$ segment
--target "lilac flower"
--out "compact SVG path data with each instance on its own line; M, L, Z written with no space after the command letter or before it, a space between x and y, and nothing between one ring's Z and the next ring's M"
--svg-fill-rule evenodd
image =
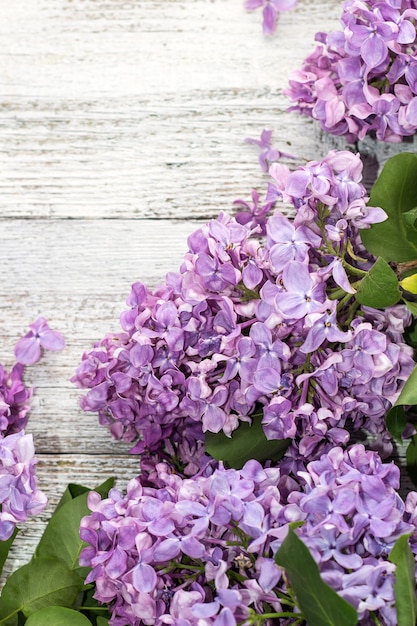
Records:
M27 365L35 364L40 358L42 348L50 350L62 350L65 344L63 337L59 332L51 330L45 318L39 317L34 323L30 325L30 331L18 341L15 347L15 355L18 362Z
M282 281L286 291L276 297L276 304L279 310L287 317L294 319L299 319L309 314L323 311L323 304L325 300L325 290L324 285L321 281L317 281L314 275L309 272L307 265L296 261L290 261L283 270Z
M414 0L408 0L394 5L387 0L349 0L343 4L341 20L342 30L326 34L317 32L316 39L319 44L303 63L302 68L291 75L289 89L285 92L295 104L292 109L318 120L324 130L336 135L344 135L351 142L364 138L367 133L382 141L393 142L402 141L403 137L413 135L417 128L417 119L414 113L414 99L417 93L416 28L417 6Z
M0 365L0 432L2 436L9 435L20 431L25 428L28 420L28 413L30 409L29 401L33 394L33 390L25 387L23 380L24 367L20 364L15 364L9 374L1 363Z
M35 473L36 460L34 456L34 449L32 436L22 431L0 438L0 501L1 505L0 520L0 540L5 541L11 536L17 524L26 521L28 516L38 514L45 508L47 501L46 497L41 491L37 489Z
M274 555L286 536L289 522L303 521L296 532L311 551L325 580L358 611L360 622L365 624L373 614L384 624L394 626L393 590L395 567L387 558L398 536L409 534L411 549L417 554L416 516L412 513L417 494L409 494L406 505L395 491L399 483L399 469L391 463L384 464L375 452L366 451L363 445L355 445L344 451L339 446L304 467L292 480L276 467L263 468L256 460L248 461L241 470L225 469L221 464L207 472L187 479L165 463L148 463L143 458L141 476L130 481L125 495L114 489L104 501L94 492L89 495L88 502L91 513L81 520L80 536L87 544L80 555L80 564L92 568L85 582L95 582L95 599L108 604L111 612L110 625L126 624L140 626L151 621L158 624L179 624L180 619L189 626L215 626L242 623L266 613L272 617L266 623L272 626L293 603L287 581L274 561Z
M295 207L295 218L291 220L278 211L262 218L263 228L249 206L246 218L240 213L240 221L223 213L191 235L179 272L167 275L165 283L151 291L141 283L135 283L127 302L130 309L121 315L122 333L108 335L84 356L73 380L88 393L80 400L83 410L98 412L100 423L107 426L114 437L132 442L134 453L152 452L165 459L172 455L190 473L206 467L208 459L204 451L205 432L222 432L230 437L241 423L259 419L268 438L292 439L284 460L296 471L307 453L312 460L349 438L345 422L352 421L351 431L366 429L376 435L376 444L387 452L390 444L384 418L387 409L395 402L414 364L412 354L404 341L404 331L412 318L404 316L403 306L390 308L388 319L383 313L358 305L354 299L356 272L369 269L373 259L364 260L358 229L385 218L380 208L367 206L367 193L361 183L362 165L359 157L347 151L332 151L322 160L309 163L292 171L277 163L272 166L278 195Z
M276 213L268 219L267 232L267 240L270 246L269 255L272 266L275 271L280 272L291 261L305 262L308 258L308 253L310 246L318 247L322 242L321 238L309 228L304 226L295 227L293 223L286 217Z
M271 163L278 160L282 157L288 157L286 158L296 159L295 156L281 151L275 148L271 145L272 131L264 128L261 134L260 139L248 138L245 139L246 142L257 146L261 149L258 159L263 172L267 172Z
M262 7L263 19L263 31L265 35L272 35L275 31L278 17L280 12L288 11L296 5L297 0L246 0L244 5L246 9L251 11Z

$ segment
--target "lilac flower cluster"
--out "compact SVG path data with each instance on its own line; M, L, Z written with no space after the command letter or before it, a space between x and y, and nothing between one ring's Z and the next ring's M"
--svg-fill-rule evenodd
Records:
M0 519L0 540L6 540L11 536L17 524L25 521L31 515L37 515L44 509L47 503L47 498L37 487L35 474L37 461L34 456L35 453L32 436L22 431L0 438L0 502L1 506Z
M110 604L112 626L139 626L143 624L186 626L233 626L254 623L253 616L268 615L263 624L286 624L294 605L281 570L275 563L274 555L285 537L289 522L303 521L297 532L311 550L325 580L357 609L361 623L365 625L370 614L377 616L385 626L397 624L393 600L394 565L387 558L396 539L403 534L411 534L412 550L417 553L417 536L415 506L417 493L410 493L405 504L398 496L399 470L393 463L383 464L377 453L368 451L360 444L345 451L337 447L300 471L298 484L276 468L264 468L255 460L248 461L241 470L224 469L221 465L210 475L184 479L163 462L129 482L125 496L113 489L104 501L94 491L87 502L92 513L81 522L81 537L89 545L82 551L80 563L93 568L85 581L95 583L97 600Z
M355 284L370 267L360 242L359 229L386 217L381 209L366 206L366 192L361 183L362 164L359 157L349 152L332 152L319 162L312 162L293 171L276 162L269 170L273 178L268 194L271 204L281 197L296 208L294 221L277 211L268 218L255 202L252 219L233 218L224 213L188 237L189 250L178 273L169 273L164 284L152 291L141 283L134 283L128 302L131 308L121 315L122 333L108 335L84 356L72 380L89 392L80 400L83 410L98 412L100 423L109 426L112 436L133 442L139 439L134 451L162 452L168 446L194 473L200 460L204 464L204 432L232 434L242 421L261 420L267 439L293 439L286 456L289 464L308 457L311 461L330 448L350 440L346 424L351 420L353 430L365 429L379 436L381 446L389 446L383 416L397 397L414 364L411 349L403 341L402 332L412 318L405 307L398 305L383 312L360 307L354 298Z
M27 388L23 382L24 364L31 364L40 359L41 347L49 349L62 349L64 342L62 335L50 329L44 318L40 318L30 326L30 331L18 341L15 347L15 355L18 362L12 367L10 374L0 363L0 535L0 541L8 539L12 534L17 524L26 520L29 515L35 515L42 511L47 501L45 495L37 489L35 471L37 461L34 456L34 448L32 436L23 431L27 424L30 407L29 403L34 389Z
M28 413L30 409L29 402L33 393L33 389L27 388L23 381L24 368L21 363L16 363L9 373L1 363L0 366L0 435L3 437L20 431L25 428L28 420Z
M317 33L316 38L319 44L303 63L301 69L291 74L286 94L296 103L292 109L318 120L323 129L335 135L344 135L351 142L362 139L368 134L375 135L379 141L400 142L404 137L414 135L417 129L417 52L416 31L417 3L413 0L349 0L343 3L343 13L341 19L342 30L325 33Z
M262 8L263 23L262 27L264 35L271 35L275 32L279 15L280 13L292 9L296 4L298 0L246 0L244 5L247 10L251 11Z

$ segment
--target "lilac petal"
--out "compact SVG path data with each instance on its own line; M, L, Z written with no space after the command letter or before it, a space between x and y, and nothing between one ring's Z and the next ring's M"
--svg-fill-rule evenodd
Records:
M195 559L199 559L203 558L204 554L205 554L206 550L203 544L198 541L195 537L191 536L186 536L188 537L183 538L181 542L181 551L188 556Z
M413 126L417 126L417 97L415 97L411 99L406 108L406 112L405 116L408 123L412 124Z
M362 558L356 553L348 554L334 550L334 557L337 563L343 567L349 570L355 570L361 567L363 562Z
M343 101L334 98L327 102L325 107L326 111L326 115L327 125L331 127L334 126L344 118L345 112L345 106Z
M136 590L143 593L151 593L155 587L157 583L157 576L155 570L149 565L145 563L139 563L132 571L132 583Z
M15 523L5 520L0 520L0 539L1 541L5 541L10 538L14 531L16 526Z
M407 20L403 20L400 26L399 34L397 38L398 43L407 44L411 43L415 40L416 36L416 31L415 27L411 22Z
M305 170L297 170L293 172L288 178L285 191L290 195L296 198L301 198L305 196L307 191L307 187L310 182L310 173Z
M264 0L246 0L244 4L245 8L248 10L254 10L263 6Z
M193 615L201 619L206 619L215 616L219 610L220 606L219 602L215 601L214 602L202 603L197 603L193 605L191 610Z
M263 559L261 565L260 571L260 575L258 581L262 589L267 593L273 589L281 578L281 572L275 563L272 559Z
M156 536L166 536L175 529L175 523L170 519L165 517L163 518L155 519L149 524L148 528L149 532Z
M215 433L220 432L226 422L226 415L224 411L218 407L213 405L209 405L206 410L203 417L203 432L209 431Z
M280 373L276 370L272 368L261 368L255 372L254 379L254 385L256 389L262 393L269 394L276 392L279 387L281 382Z
M40 340L33 336L21 338L17 343L14 350L16 359L20 363L24 365L31 365L35 363L40 359L41 353Z
M213 626L236 626L236 620L232 612L229 608L223 608L219 615L213 623Z
M278 11L283 12L287 11L293 8L296 4L298 0L275 0L275 6Z
M113 553L108 561L105 566L105 570L109 577L115 579L122 575L126 571L127 567L127 553L119 547L116 547Z
M266 35L272 35L275 31L277 20L278 15L276 11L271 4L267 4L263 10L263 33Z
M48 328L40 333L40 342L42 347L49 350L55 351L62 350L65 345L65 341L63 337L59 332L52 330Z
M177 557L180 553L180 545L178 539L172 539L170 538L163 541L155 548L153 556L155 562L167 562Z
M305 354L307 354L317 350L326 338L325 325L321 322L316 324L309 330L305 341L300 348L300 351Z
M293 292L297 292L299 294L304 294L312 287L313 283L309 270L307 265L296 261L291 261L285 268L283 272L283 280L285 287Z
M357 291L350 285L346 271L343 267L342 263L338 258L334 262L333 268L332 275L337 285L343 289L348 293L354 293Z
M381 64L387 58L388 54L388 50L387 46L380 36L376 35L372 35L367 38L361 47L361 55L363 59L368 66L371 69Z

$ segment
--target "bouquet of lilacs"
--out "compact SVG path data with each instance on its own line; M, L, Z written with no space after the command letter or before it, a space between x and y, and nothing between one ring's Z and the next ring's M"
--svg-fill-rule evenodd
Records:
M352 143L368 135L375 136L380 141L398 142L415 134L417 127L417 55L416 32L417 4L414 0L349 0L344 2L341 20L342 29L328 33L316 33L316 39L319 44L303 63L301 68L290 75L286 94L296 103L290 108L316 119L324 130L336 135L343 135Z
M392 452L392 439L384 417L395 404L414 369L413 351L404 338L412 324L413 303L406 300L393 268L381 256L377 258L362 243L363 232L374 229L388 216L380 206L371 204L361 183L362 164L358 154L332 151L321 161L307 163L293 171L278 162L269 167L271 177L265 205L254 191L251 204L238 200L239 211L234 217L224 213L191 235L180 271L168 274L164 283L153 290L135 282L128 300L129 309L121 315L121 333L108 335L84 356L72 380L89 391L81 400L83 410L96 412L115 438L133 442L132 452L140 453L141 475L129 483L126 496L113 489L104 500L92 492L88 500L91 512L81 523L81 537L88 545L81 555L81 564L92 568L85 582L96 584L95 598L110 606L112 626L150 624L184 626L228 626L258 624L395 624L405 610L395 594L397 574L410 589L415 585L414 564L411 578L403 573L416 554L416 493L409 493L405 502L398 496L399 468L381 460ZM311 583L326 597L325 608L304 593ZM395 420L403 436L415 433L412 422ZM351 439L370 435L369 449ZM308 573L308 585L300 581L304 567ZM283 210L291 204L293 219Z

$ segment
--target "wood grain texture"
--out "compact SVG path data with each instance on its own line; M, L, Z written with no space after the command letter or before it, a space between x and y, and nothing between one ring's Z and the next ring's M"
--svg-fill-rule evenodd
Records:
M43 315L66 336L67 346L61 354L50 353L35 367L27 369L27 382L36 388L28 431L33 432L39 459L39 484L51 501L46 512L23 527L6 565L5 576L28 559L61 492L69 480L93 486L112 474L123 476L123 482L136 473L137 461L127 454L128 446L113 442L92 416L82 414L78 407L79 392L68 382L84 351L107 332L115 330L132 282L139 279L153 286L162 280L166 272L177 269L186 247L186 239L198 223L230 209L236 197L249 198L251 187L264 188L265 181L257 165L257 150L244 142L245 137L258 137L264 126L273 129L276 146L307 159L320 158L332 148L345 148L344 140L324 136L313 121L285 111L289 104L283 93L288 75L314 47L314 32L336 28L341 4L336 0L300 0L296 9L281 16L277 36L267 39L262 36L259 13L248 14L239 0L0 0L0 261L3 273L0 289L0 361L11 365L14 343L38 315ZM390 155L410 146L375 145L369 140L360 147L381 165Z

